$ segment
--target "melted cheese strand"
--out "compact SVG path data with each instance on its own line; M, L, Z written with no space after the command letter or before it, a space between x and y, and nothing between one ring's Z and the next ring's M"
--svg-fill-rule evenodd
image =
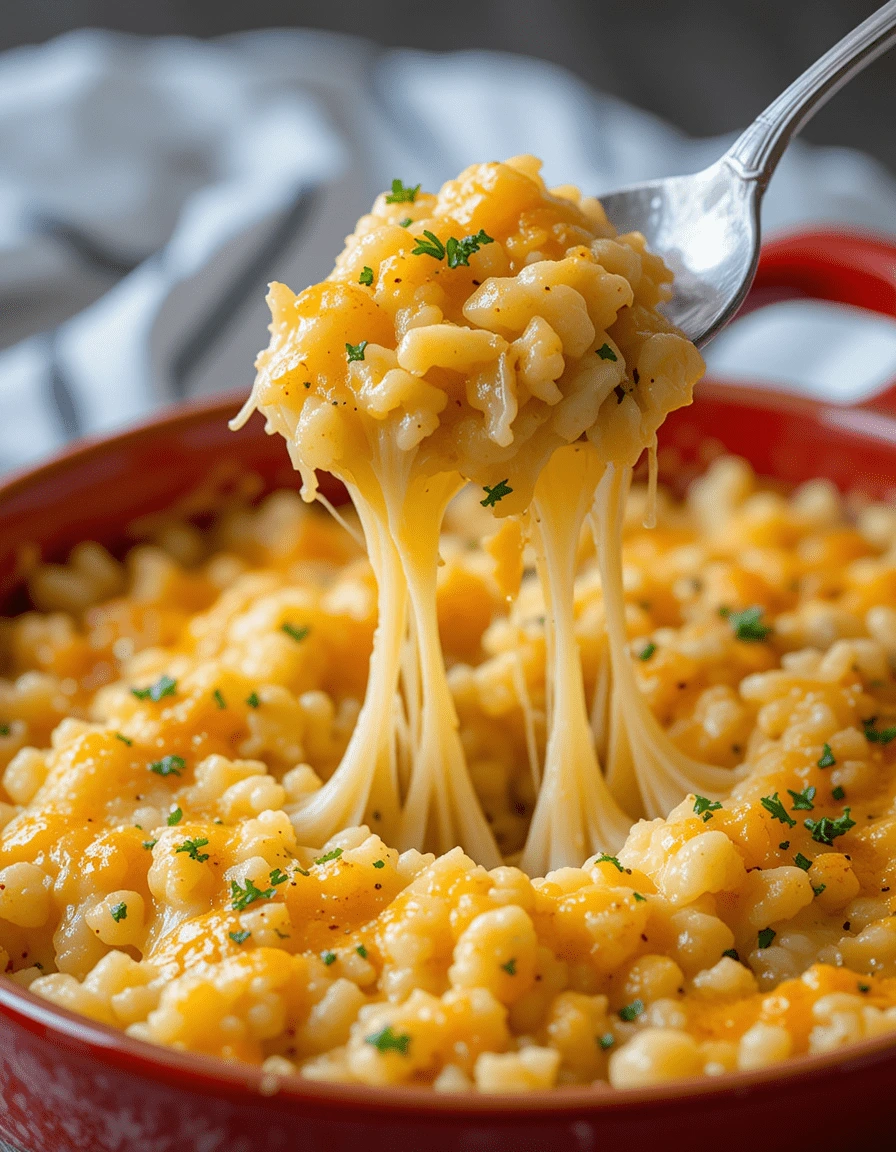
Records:
M554 692L548 719L549 731L542 782L520 866L531 875L544 875L548 870L579 864L593 852L614 851L625 841L631 822L614 802L603 778L592 741L578 645L575 634L574 582L581 529L590 509L600 466L596 453L586 441L556 451L537 482L533 504L534 536L546 577L544 589L547 613L552 623L551 639Z
M636 779L644 809L649 817L664 816L691 791L712 798L727 794L737 779L731 771L705 764L686 755L673 744L654 716L638 686L630 658L625 623L625 603L622 579L622 521L625 491L631 470L610 464L600 482L594 507L593 521L606 609L606 618L614 676L614 779L616 794L629 791L625 783L631 780L630 771Z

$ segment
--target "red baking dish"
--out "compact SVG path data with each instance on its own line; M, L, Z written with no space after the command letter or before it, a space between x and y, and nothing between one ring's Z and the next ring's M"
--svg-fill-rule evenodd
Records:
M22 1152L328 1152L359 1148L366 1152L587 1152L622 1145L627 1149L745 1152L883 1148L893 1144L892 1100L896 1075L896 1038L882 1038L818 1057L800 1058L770 1070L628 1092L576 1088L506 1097L447 1096L420 1090L378 1090L272 1078L255 1069L153 1047L62 1011L0 976L0 1138ZM0 593L10 611L24 601L16 586L23 546L37 542L45 557L58 557L80 539L93 538L119 549L126 541L124 527L133 518L165 507L202 488L213 495L247 471L261 476L266 488L296 484L280 439L265 437L259 416L234 436L225 425L239 404L234 398L208 401L163 414L135 430L76 446L50 462L13 477L0 486ZM700 386L694 405L672 415L662 430L663 457L681 473L698 469L710 442L747 457L760 473L791 483L817 476L882 497L896 487L896 393L886 393L867 406L848 409L708 381ZM766 245L748 307L788 296L817 296L896 316L896 245L869 236L812 231Z

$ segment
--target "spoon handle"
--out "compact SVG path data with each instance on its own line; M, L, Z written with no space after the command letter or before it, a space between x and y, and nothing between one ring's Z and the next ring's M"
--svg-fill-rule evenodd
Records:
M761 113L736 141L724 157L744 180L756 181L762 190L767 185L786 147L812 116L838 89L896 43L896 0L889 0L815 62Z

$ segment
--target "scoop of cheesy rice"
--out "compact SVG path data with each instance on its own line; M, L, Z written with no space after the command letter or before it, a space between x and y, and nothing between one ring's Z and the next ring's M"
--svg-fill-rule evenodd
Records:
M487 870L456 849L439 856L397 850L366 827L346 828L320 847L297 840L290 817L335 769L355 724L376 619L371 566L344 530L289 491L225 512L208 534L172 520L118 563L97 544L80 545L65 566L42 565L29 580L37 610L3 623L7 679L0 684L4 800L0 841L0 961L11 977L54 1002L151 1041L320 1079L500 1091L604 1081L622 1087L773 1064L795 1054L822 1051L896 1027L894 747L896 732L896 512L878 504L847 511L828 485L811 482L788 498L762 489L743 462L722 458L682 505L660 495L657 528L640 527L645 492L632 493L624 536L626 615L635 674L649 707L680 749L723 766L745 765L743 777L722 803L690 794L664 819L636 822L622 850L532 879L510 862ZM511 862L523 844L535 797L527 747L537 756L545 737L545 623L538 582L527 571L517 607L508 615L499 560L480 545L483 512L474 496L450 509L437 590L438 618L472 781L503 853ZM603 631L602 590L586 537L575 588L575 625L589 698L595 693Z

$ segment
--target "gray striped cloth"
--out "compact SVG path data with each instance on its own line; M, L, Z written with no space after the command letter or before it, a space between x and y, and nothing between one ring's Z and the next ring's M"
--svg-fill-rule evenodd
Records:
M725 140L691 140L657 119L590 89L570 74L535 60L479 51L441 55L381 48L364 41L312 31L270 31L207 42L141 39L103 32L77 32L40 47L19 48L0 59L0 471L50 454L69 439L125 426L161 405L216 391L250 387L254 355L266 341L265 283L278 278L297 290L325 274L355 220L394 176L434 189L470 162L532 152L544 157L548 182L575 183L595 194L649 176L697 170L721 153ZM853 151L793 147L772 185L765 209L766 229L784 229L807 221L846 222L896 234L896 182L874 161Z

